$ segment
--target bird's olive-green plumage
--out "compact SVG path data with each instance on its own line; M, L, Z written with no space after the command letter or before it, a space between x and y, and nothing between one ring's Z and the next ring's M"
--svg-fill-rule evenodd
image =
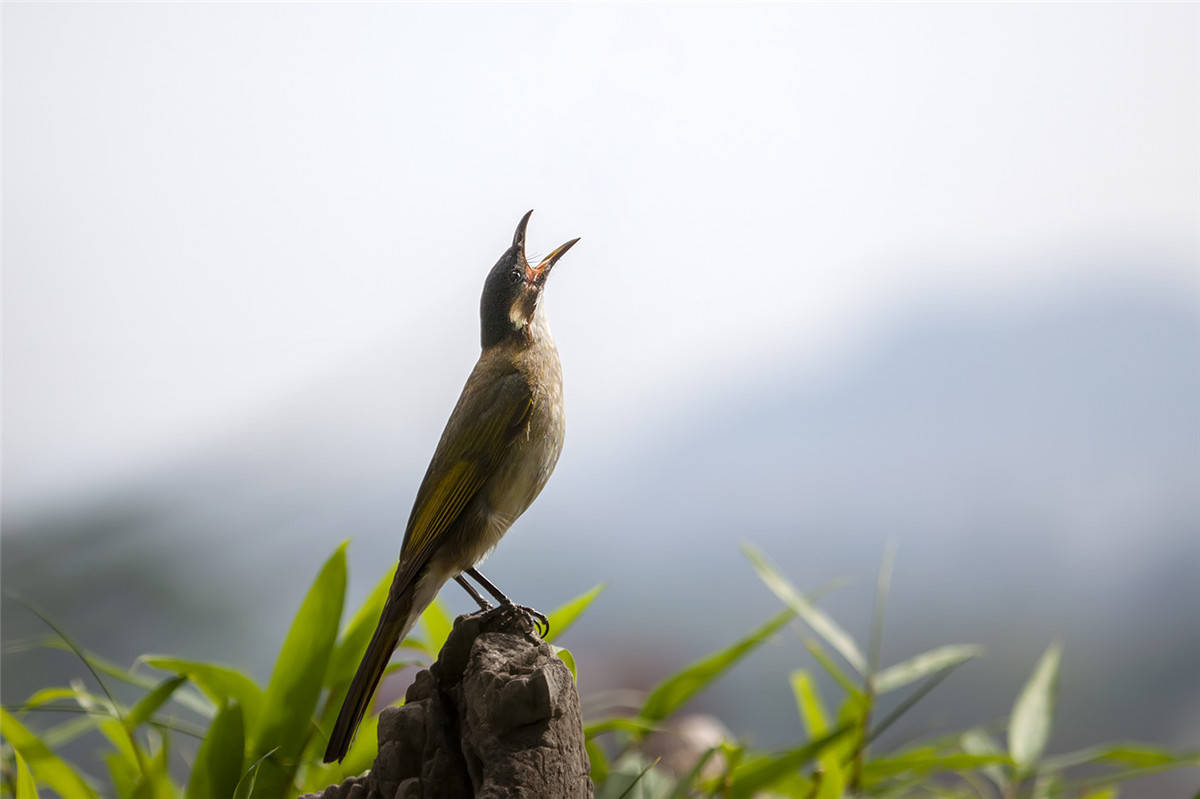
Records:
M394 650L444 583L473 568L540 493L556 464L565 434L560 363L541 302L547 276L559 258L579 239L573 240L556 249L536 266L528 264L523 247L530 211L521 219L511 245L487 276L480 304L482 352L449 419L416 496L401 549L399 565L382 616L349 689L329 741L325 762L343 759Z

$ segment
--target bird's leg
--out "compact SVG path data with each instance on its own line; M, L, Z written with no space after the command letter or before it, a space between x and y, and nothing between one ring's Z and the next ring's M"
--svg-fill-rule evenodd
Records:
M494 585L491 581L486 578L476 569L472 566L463 573L469 575L477 582L503 606L512 607L520 611L537 627L539 634L543 637L549 633L550 627L548 618L538 611L529 607L515 604Z
M478 593L475 589L466 579L461 573L454 578L478 604L483 611L491 610L493 606Z

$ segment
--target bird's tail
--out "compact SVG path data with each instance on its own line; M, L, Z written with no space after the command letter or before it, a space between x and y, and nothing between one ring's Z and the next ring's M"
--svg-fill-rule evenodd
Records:
M411 580L406 587L389 597L378 624L350 686L332 731L324 757L324 763L343 760L353 740L355 732L371 704L374 693L397 645L413 626L424 608L414 606L414 594L418 580Z

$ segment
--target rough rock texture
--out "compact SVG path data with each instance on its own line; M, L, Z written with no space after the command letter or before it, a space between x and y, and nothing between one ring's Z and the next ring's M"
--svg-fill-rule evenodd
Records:
M548 645L532 634L528 620L519 613L500 610L458 617L437 661L429 670L419 672L408 690L404 706L384 709L379 723L379 753L371 772L303 799L440 799L515 797L573 799L593 796L578 696L571 674Z

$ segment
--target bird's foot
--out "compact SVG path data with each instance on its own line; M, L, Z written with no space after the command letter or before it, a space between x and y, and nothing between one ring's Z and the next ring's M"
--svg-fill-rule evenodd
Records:
M544 638L549 632L550 626L548 618L540 612L532 608L510 602L503 602L498 606L484 612L489 614L515 613L520 615L530 626L537 631L540 637Z

